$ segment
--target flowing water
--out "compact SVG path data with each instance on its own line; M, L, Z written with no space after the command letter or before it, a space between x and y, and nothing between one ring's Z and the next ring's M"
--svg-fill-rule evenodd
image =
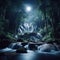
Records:
M27 53L25 54L20 54L10 55L6 56L8 55L3 56L5 55L1 56L3 55L0 56L0 60L60 60L60 55L58 54L54 55L56 54L43 53Z

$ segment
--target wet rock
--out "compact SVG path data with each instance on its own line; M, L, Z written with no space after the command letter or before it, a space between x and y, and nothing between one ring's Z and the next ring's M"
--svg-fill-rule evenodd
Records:
M50 52L54 50L55 51L56 51L56 47L55 49L54 45L50 44L46 44L48 43L44 44L40 46L38 46L38 50L42 51L43 52Z
M27 49L23 47L21 47L15 51L17 52L15 53L27 53Z
M23 42L22 44L21 42L22 46L24 46L28 44L27 42Z
M29 44L23 47L27 48L25 49L32 50L37 50L37 46L34 44Z
M29 44L29 49L32 50L37 50L37 46L34 44Z

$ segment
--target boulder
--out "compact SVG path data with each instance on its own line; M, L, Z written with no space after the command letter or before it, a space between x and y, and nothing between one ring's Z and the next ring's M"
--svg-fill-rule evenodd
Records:
M23 42L21 43L23 47L24 46L28 44L27 42Z
M34 44L29 44L29 49L32 50L37 50L37 46Z
M22 47L18 49L17 48L16 53L27 53L27 49L23 47Z
M34 44L26 44L28 45L24 46L27 50L37 50L37 46Z
M56 47L55 49L54 45L45 43L45 44L38 46L38 50L42 51L43 52L50 52L54 50L55 51L56 51Z

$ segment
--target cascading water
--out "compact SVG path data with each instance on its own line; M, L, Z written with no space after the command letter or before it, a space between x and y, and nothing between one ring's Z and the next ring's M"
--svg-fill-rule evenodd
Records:
M40 33L37 33L37 26L36 26L31 23L23 23L25 24L21 24L19 27L18 31L18 35L22 36L21 35L26 37L22 37L24 38L28 39L32 41L36 41L34 42L41 40L42 36ZM27 32L27 36L25 36L26 34ZM21 36L20 38L22 38ZM28 37L29 38L27 38L27 37Z
M18 31L19 35L22 35L26 33L33 33L36 29L37 27L35 25L35 27L31 24L33 23L25 23L21 25L20 25L18 30L19 32Z

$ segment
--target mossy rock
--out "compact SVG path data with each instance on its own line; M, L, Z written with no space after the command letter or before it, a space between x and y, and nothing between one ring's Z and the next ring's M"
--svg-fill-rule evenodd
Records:
M27 53L27 49L23 47L22 47L18 49L17 48L16 53Z

